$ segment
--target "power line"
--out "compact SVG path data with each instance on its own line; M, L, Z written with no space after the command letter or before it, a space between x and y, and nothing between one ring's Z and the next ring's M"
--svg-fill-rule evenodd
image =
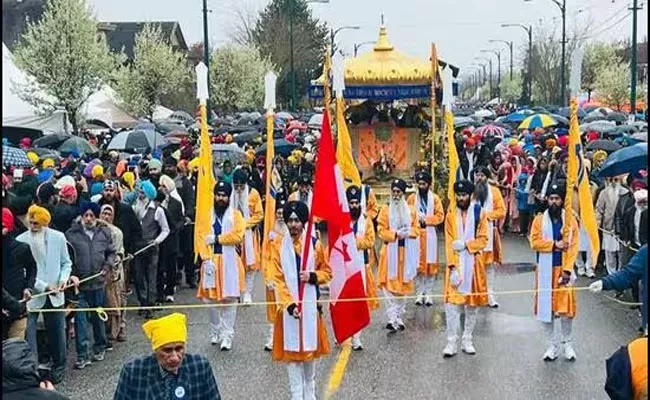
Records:
M592 38L594 38L618 25L625 20L631 16L627 14L609 26L605 28L594 34L588 35L578 38L576 39L578 40L582 40Z

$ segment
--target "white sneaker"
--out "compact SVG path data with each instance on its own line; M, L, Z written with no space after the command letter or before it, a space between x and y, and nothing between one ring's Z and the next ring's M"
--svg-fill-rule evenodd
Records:
M419 293L417 297L414 305L421 306L424 304L425 297L424 293Z
M352 337L351 342L352 349L356 351L360 351L363 350L362 342L361 342L360 338L356 337Z
M577 273L580 276L586 276L586 269L583 267L579 267Z
M210 341L212 345L216 345L219 344L220 341L219 336L217 333L214 333L210 335Z
M227 351L231 350L232 346L232 339L226 337L222 340L221 344L220 349L222 351Z
M462 341L461 348L462 346L462 351L466 353L467 354L472 355L476 354L476 351L474 346L472 340L468 338L464 338Z
M425 298L425 305L429 307L433 305L433 297L430 295L426 295Z
M489 307L493 308L497 308L499 307L499 303L498 303L493 295L488 295L488 303Z
M266 342L264 346L264 350L269 352L273 350L273 337L269 337Z
M576 354L574 348L573 350L572 342L567 342L565 343L564 344L564 355L565 359L571 361L575 361L576 357Z
M168 295L167 297L166 295L165 302L168 303L174 303L174 297L172 295Z
M243 297L243 301L242 301L244 305L248 305L252 304L252 298L251 294L247 293L244 293Z
M586 272L586 276L591 279L595 278L596 276L593 270L594 269L591 269Z
M443 351L443 357L447 358L452 357L456 354L457 354L458 349L457 348L457 344L455 340L448 340L446 345Z
M554 361L558 356L558 350L557 346L553 344L554 345L549 346L549 347L544 354L543 359L545 361Z

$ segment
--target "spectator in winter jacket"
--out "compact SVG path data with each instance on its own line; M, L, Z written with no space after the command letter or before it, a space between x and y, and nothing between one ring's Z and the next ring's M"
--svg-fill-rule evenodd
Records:
M117 184L113 181L105 181L102 197L99 201L100 205L108 204L112 206L114 210L115 225L122 231L125 250L127 254L131 254L138 250L142 244L142 228L139 221L136 217L132 207L127 204L119 202L117 196Z
M633 340L627 345L622 347L618 350L606 361L607 375L605 390L612 400L647 400L648 396L647 379L648 379L647 360L648 355L647 348L647 336Z
M80 206L81 221L75 221L72 226L65 234L75 251L75 264L73 268L73 274L81 279L100 273L102 275L81 284L78 304L80 308L104 307L106 299L105 282L105 277L111 270L116 258L116 252L109 229L104 225L98 225L97 220L100 213L99 204L83 201ZM87 312L76 312L75 323L77 361L74 365L75 369L82 369L90 364L88 345L88 319L92 327L94 340L92 362L103 361L106 347L106 326L96 313L90 313L90 318Z
M528 180L528 174L524 172L519 177L515 188L515 192L516 202L519 213L520 232L519 232L521 236L526 236L528 232L528 228L530 220L531 212L531 204L528 204L529 193L526 189Z
M66 232L70 227L74 219L78 216L77 197L77 191L74 185L63 185L59 192L59 197L60 201L53 207L52 214L52 227L62 232Z
M2 250L3 255L2 278L3 289L15 299L19 300L23 299L27 300L31 297L35 282L37 270L35 261L27 244L17 241L10 233L13 229L13 214L6 208L2 208L2 235L3 239ZM27 323L27 314L21 311L20 313L10 312L3 316L3 339L14 337L24 340Z
M179 250L179 235L184 225L185 220L182 200L176 190L174 182L169 176L164 175L160 177L159 188L156 201L160 203L165 212L169 228L169 234L160 247L160 253L157 280L157 298L158 302L173 302L176 282L177 266Z

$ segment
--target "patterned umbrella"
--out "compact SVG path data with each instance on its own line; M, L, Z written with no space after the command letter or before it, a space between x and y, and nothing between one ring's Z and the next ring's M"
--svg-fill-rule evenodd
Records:
M533 114L534 114L534 112L530 110L521 110L514 113L507 115L503 121L504 122L514 123L523 121L525 118Z
M499 137L503 137L507 134L507 130L503 127L496 125L490 124L477 128L474 132L475 134L479 134L484 137L488 136Z
M521 129L534 129L539 127L544 128L557 125L557 121L549 115L545 114L535 114L528 117L522 121L518 128Z
M3 165L8 167L12 166L17 167L33 167L32 163L27 156L25 152L21 149L9 146L3 145L3 150L2 155Z

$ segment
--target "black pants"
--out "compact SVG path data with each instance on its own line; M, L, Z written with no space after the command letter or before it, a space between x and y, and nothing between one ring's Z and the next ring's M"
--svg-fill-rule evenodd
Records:
M528 233L528 228L530 217L530 211L526 210L519 210L519 216L520 234L525 235L529 234Z
M136 257L135 262L135 288L137 297L141 306L153 306L155 300L158 269L159 248L157 246Z
M178 270L184 269L185 273L185 279L187 284L196 283L196 265L194 261L194 250L193 246L194 240L193 236L194 234L194 225L186 225L181 231L179 236L180 252L177 256L179 261Z
M177 264L178 256L177 252L172 254L165 254L159 258L157 277L157 299L160 303L163 301L165 296L173 296L176 283Z

